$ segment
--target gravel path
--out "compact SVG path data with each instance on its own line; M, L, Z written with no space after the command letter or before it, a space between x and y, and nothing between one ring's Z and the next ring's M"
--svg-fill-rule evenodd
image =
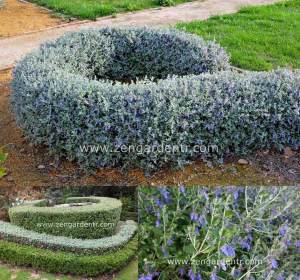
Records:
M134 26L154 26L169 25L184 21L190 21L198 19L206 19L214 15L233 13L237 11L243 6L252 5L270 4L279 1L277 0L206 0L204 1L196 1L179 5L174 7L170 7L158 9L151 9L133 13L119 14L116 18L110 17L101 18L96 21L88 21L73 23L40 31L9 38L0 39L0 70L11 67L23 56L39 46L42 42L56 38L65 33L71 31L75 31L81 28L85 28L121 25Z

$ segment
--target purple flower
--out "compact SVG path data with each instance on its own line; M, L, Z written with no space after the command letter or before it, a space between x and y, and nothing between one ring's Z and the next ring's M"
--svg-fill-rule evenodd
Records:
M183 277L185 273L185 269L184 268L180 268L179 271L180 278L181 277Z
M139 276L139 280L152 280L153 278L151 274L146 275L142 274L144 275Z
M169 195L170 195L169 191L165 188L164 188L160 190L161 195L162 195L166 202L169 202L170 198Z
M271 258L271 263L272 269L277 269L278 268L278 264L277 260L273 258L272 260Z
M158 229L161 225L161 222L158 218L158 220L156 220L156 225L155 225Z
M179 192L183 194L185 193L185 187L181 185L180 187L179 185Z
M298 248L300 248L300 240L299 240L295 242L295 246Z
M217 276L215 271L213 272L212 273L210 277L211 280L217 280Z
M167 245L170 246L174 243L173 239L169 239L167 242Z
M221 250L222 253L226 256L231 257L235 257L235 250L232 246L228 245L223 245L225 246L222 246L220 250Z
M197 222L198 218L198 214L194 212L194 209L190 214L190 218L192 222Z
M283 237L284 237L288 229L288 225L286 224L284 224L284 225L280 227L279 232L279 234Z
M248 241L248 239L244 240L246 239L244 239L239 242L242 248L248 250L246 251L250 251L251 247L251 245Z
M277 278L277 280L285 280L285 278L281 273Z
M222 189L218 187L215 192L216 197L219 198L221 197L222 193Z
M239 196L239 190L235 190L233 193L234 200L237 200Z
M164 256L164 257L168 257L169 255L167 249L163 246L161 246L162 252Z
M202 280L202 277L200 273L197 273L197 275L196 280Z
M221 260L219 264L223 271L226 271L227 269L226 262L223 260Z
M164 204L162 202L160 199L155 199L155 202L158 207L162 208Z
M241 272L241 270L237 269L234 268L231 274L234 278L236 278L240 276Z
M199 227L195 227L195 234L198 235L200 234L200 230Z
M188 275L190 278L190 280L196 280L195 274L191 268L188 273Z
M202 215L201 214L198 218L199 225L204 226L208 223L207 222L204 216Z

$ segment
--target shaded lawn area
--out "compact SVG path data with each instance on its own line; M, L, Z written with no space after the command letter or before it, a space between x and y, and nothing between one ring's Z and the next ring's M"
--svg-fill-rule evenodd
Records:
M26 268L17 267L13 267L10 265L2 264L1 262L0 267L0 280L82 280L82 277L77 277L66 275L48 274L50 273L37 272L33 270ZM118 273L111 279L118 280L132 280L138 278L138 267L137 260L134 260L130 263ZM102 278L101 276L94 278L100 280L104 279L106 280L110 278L106 277Z
M251 70L268 70L279 67L300 68L300 0L285 1L272 5L256 7L243 8L238 13L229 15L213 17L205 21L196 21L189 23L181 23L177 25L177 28L185 30L188 32L194 33L210 40L215 40L223 46L231 56L231 63L238 67Z
M85 19L95 19L98 17L116 14L116 13L125 12L135 11L149 8L153 8L161 6L170 1L162 0L32 0L30 1L46 7L58 13L78 18ZM192 0L171 0L170 4L171 3L175 5L181 3L194 1Z

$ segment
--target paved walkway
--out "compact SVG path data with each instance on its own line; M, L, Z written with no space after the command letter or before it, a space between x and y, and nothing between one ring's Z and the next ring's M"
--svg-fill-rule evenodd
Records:
M206 0L202 1L196 1L179 5L174 7L170 7L158 9L153 9L141 11L133 13L120 14L115 18L109 17L101 18L96 21L86 21L73 24L69 24L62 26L9 38L0 39L0 70L11 67L26 54L39 46L44 41L56 38L66 32L75 31L81 28L97 27L122 25L125 26L154 26L169 25L184 21L186 22L198 19L206 19L214 15L226 14L238 11L242 6L253 5L269 4L279 1L277 0Z

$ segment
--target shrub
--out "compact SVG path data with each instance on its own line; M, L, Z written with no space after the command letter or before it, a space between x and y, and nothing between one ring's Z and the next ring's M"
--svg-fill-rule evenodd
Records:
M45 233L62 236L68 236L73 238L94 239L113 235L115 233L116 227L120 219L122 205L121 201L113 198L103 197L72 197L66 199L66 203L90 202L95 204L73 207L47 207L45 200L33 201L19 206L13 207L9 209L9 216L12 223L30 230Z
M132 221L127 221L119 225L118 231L115 235L98 239L92 239L84 240L46 234L28 230L18 226L16 226L7 222L0 221L0 236L5 240L23 244L31 245L54 250L68 251L83 254L102 254L108 251L116 251L128 243L133 237L137 229L136 223Z
M42 45L38 51L27 56L14 69L12 104L18 124L22 127L25 133L34 143L47 145L51 151L58 155L78 162L85 167L116 166L138 166L150 169L168 162L180 162L186 158L186 154L172 155L164 153L139 154L135 152L120 152L120 146L133 147L140 145L156 146L163 143L170 144L194 144L185 137L184 127L190 115L194 115L197 108L187 112L194 96L200 94L196 84L187 89L187 82L190 78L166 78L170 75L182 76L229 69L228 57L220 46L212 42L204 42L200 37L173 30L141 28L126 29L106 28L98 30L87 30L66 35L53 42ZM90 146L105 147L101 152L90 152ZM177 108L183 101L186 106L181 109Z
M297 187L231 187L207 188L203 187L185 188L181 186L180 188L142 188L139 195L140 220L139 225L139 266L141 274L140 279L146 280L157 279L201 279L205 280L226 279L272 280L287 279L298 279L300 275L299 263L300 231L300 194Z
M173 6L175 4L173 0L159 0L159 4L162 6Z
M135 256L137 248L137 239L136 237L121 249L116 252L109 253L99 256L80 256L74 253L58 252L54 252L50 250L32 247L33 246L18 244L2 240L0 240L0 260L15 265L27 266L46 271L50 273L70 273L78 275L82 275L91 277L99 275L99 274L108 273L119 270Z
M0 179L4 177L7 173L5 166L4 168L3 165L5 162L7 158L7 153L6 153L2 150L4 149L0 147Z

